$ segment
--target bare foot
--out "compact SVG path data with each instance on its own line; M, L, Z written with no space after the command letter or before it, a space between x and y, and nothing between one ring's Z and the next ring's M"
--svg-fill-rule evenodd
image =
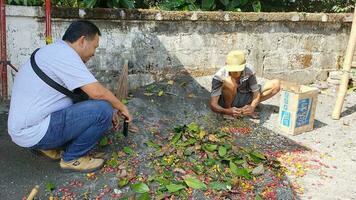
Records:
M129 132L134 133L135 133L139 132L139 128L132 123L130 123L128 128Z
M253 119L260 119L259 113L255 112L254 112L250 115L246 115L249 117Z

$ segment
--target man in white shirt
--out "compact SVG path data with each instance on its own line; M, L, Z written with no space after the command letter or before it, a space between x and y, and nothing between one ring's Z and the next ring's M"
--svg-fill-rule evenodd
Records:
M235 50L228 53L226 60L226 65L219 70L214 76L212 82L212 86L210 104L212 111L223 114L225 118L231 119L245 115L255 119L259 118L258 114L255 111L256 106L261 102L270 98L279 92L280 88L280 80L276 79L268 81L262 88L257 82L253 66L247 63L246 62L244 51Z
M119 114L128 121L132 121L132 117L127 107L123 104L107 89L97 81L87 68L85 64L94 54L99 42L100 30L92 23L88 21L76 21L69 26L61 40L40 49L35 55L35 61L38 66L48 77L69 90L79 88L89 96L90 100L73 104L71 99L45 83L34 71L29 60L22 66L17 74L13 85L8 123L8 131L13 141L20 146L35 149L54 159L61 159L60 164L61 169L88 172L93 171L102 167L105 159L91 157L87 155L112 124L117 127ZM62 155L59 150L63 149ZM118 112L114 113L115 108Z

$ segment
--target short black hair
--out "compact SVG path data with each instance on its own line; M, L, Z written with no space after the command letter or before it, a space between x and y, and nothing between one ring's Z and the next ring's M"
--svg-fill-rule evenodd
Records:
M73 22L72 22L66 31L62 38L62 40L72 43L76 41L82 36L88 37L89 39L93 39L97 33L100 37L101 35L101 33L99 29L96 25L89 21L81 20Z

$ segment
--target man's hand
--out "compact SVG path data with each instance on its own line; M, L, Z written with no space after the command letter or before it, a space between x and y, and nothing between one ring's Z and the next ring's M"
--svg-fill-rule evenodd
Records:
M229 115L233 116L234 117L238 117L242 115L243 114L242 109L234 107L232 107L228 109Z
M119 125L120 119L120 118L118 114L118 112L114 112L113 114L112 121L113 126L113 130L116 131L120 128L120 123Z
M125 105L124 108L118 111L119 115L123 117L127 122L131 122L132 121L132 117L129 111Z
M250 105L244 105L246 106L242 107L242 114L247 115L253 115L254 113L255 107L254 107Z

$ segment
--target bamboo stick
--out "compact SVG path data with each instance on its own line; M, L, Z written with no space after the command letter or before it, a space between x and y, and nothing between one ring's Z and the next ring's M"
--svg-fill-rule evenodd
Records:
M31 191L28 197L27 196L27 200L33 200L35 196L36 196L39 191L39 187L37 184Z
M343 72L336 101L334 109L332 115L332 119L338 120L340 117L341 111L343 106L344 100L347 90L350 73L355 46L356 38L356 3L354 11L352 24L351 31L350 35L346 52L345 60L344 60L342 72Z

